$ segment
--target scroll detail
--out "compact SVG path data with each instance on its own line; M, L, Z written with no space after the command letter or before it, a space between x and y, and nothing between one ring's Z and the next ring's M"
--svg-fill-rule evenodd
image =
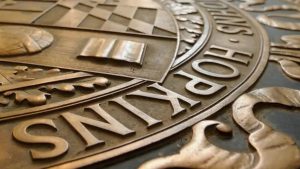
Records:
M275 28L285 29L298 31L299 29L300 31L300 23L296 22L282 21L278 19L274 19L277 17L282 17L290 19L299 19L300 17L300 2L296 0L287 0L285 1L291 4L277 5L273 5L260 8L261 7L254 7L257 5L261 5L266 3L266 0L245 0L245 2L241 3L240 6L242 9L253 12L259 12L280 11L293 11L296 13L280 14L261 14L257 16L257 20L261 23Z
M285 44L283 44L271 43L271 47L270 54L271 52L270 59L272 61L278 62L281 66L281 67L285 74L292 78L300 80L300 51L299 53L300 45L300 36L298 35L287 35L281 37L281 40L285 42Z
M208 142L205 136L205 129L210 126L215 125L220 132L231 132L230 128L224 124L216 121L202 121L193 127L193 137L190 143L185 146L178 154L166 157L155 159L144 164L139 169L159 169L175 167L210 169L232 168L239 169L248 169L252 168L257 169L271 169L294 168L298 168L300 165L300 150L295 143L292 138L283 133L278 132L274 130L269 126L258 120L254 115L253 108L258 103L277 103L288 106L300 107L300 91L286 88L263 88L243 95L236 100L233 105L233 117L236 123L246 131L249 135L248 141L256 150L256 152L250 153L243 153L231 152L217 147Z
M284 0L291 4L277 5L273 5L260 8L255 6L265 4L267 0L247 0L240 4L240 8L249 11L260 12L283 11L290 11L286 14L267 14L269 15L262 14L258 15L257 19L260 23L276 28L291 30L295 30L296 31L300 30L300 23L278 20L274 19L274 17L281 17L291 19L300 19L300 0ZM286 35L281 37L281 40L286 43L284 44L271 43L271 53L270 60L277 62L281 65L281 67L285 74L292 78L296 79L300 79L300 51L299 53L300 45L300 35ZM293 10L293 13L289 12Z

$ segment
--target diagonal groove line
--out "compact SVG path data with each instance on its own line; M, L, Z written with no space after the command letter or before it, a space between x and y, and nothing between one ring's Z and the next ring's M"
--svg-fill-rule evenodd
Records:
M74 73L62 75L51 77L39 79L27 81L25 82L19 82L12 84L0 86L0 92L22 88L32 86L44 84L54 82L67 80L79 78L85 77L89 77L93 76L92 74L81 72L76 72L78 73Z

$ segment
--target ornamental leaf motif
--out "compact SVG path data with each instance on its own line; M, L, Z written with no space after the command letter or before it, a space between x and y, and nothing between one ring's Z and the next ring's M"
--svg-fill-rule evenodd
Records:
M80 87L84 88L91 89L95 88L95 86L106 87L110 85L109 79L101 77L96 77L98 78L91 78L87 79L72 83L62 83L58 84L48 85L44 87L43 88L49 91L58 90L58 91L69 92L75 92L76 88L76 87Z
M198 11L194 6L190 4L193 1L185 1L184 3L176 2L169 0L165 1L162 1L173 13L174 14L179 26L180 32L180 40L178 56L182 56L183 55L187 52L192 49L193 45L197 42L198 38L201 36L204 23L203 22L202 18L198 12Z
M192 33L190 33L186 31L182 31L181 34L181 41L191 44L194 44L197 40L197 35Z
M27 101L32 105L37 106L46 104L47 100L47 96L48 97L51 95L47 93L46 93L36 90L25 90L27 91L20 90L17 90L13 91L9 91L4 93L4 96L9 96L14 95L15 100L19 103L24 102L22 101Z
M185 5L178 3L176 3L172 1L167 1L166 4L167 7L170 8L175 15L183 15L197 13L197 11L193 6L189 5Z
M61 71L61 70L56 68L47 70L42 69L38 68L30 68L26 66L16 66L12 68L1 67L0 70L0 85L4 85L11 84L16 82L32 80L40 78L44 78L46 76L54 76L62 72Z
M184 54L192 48L189 44L185 42L181 42L181 44L179 46L178 55L183 55Z
M78 77L70 79L76 79L75 82L66 83L54 81L54 82L47 82L50 84L42 88L41 86L47 84L36 84L36 87L31 89L27 89L28 86L21 87L16 89L10 89L4 90L0 97L0 105L7 106L12 98L19 104L23 102L27 102L32 106L38 106L46 104L50 98L51 94L47 92L53 91L75 92L78 87L90 89L93 89L97 86L105 88L109 86L110 83L108 79L103 77L85 78L88 77L92 77L92 75L88 75L84 74L84 76L78 76L82 79L78 81ZM0 83L4 88L17 83L20 85L25 81L44 79L55 77L72 75L75 73L65 72L61 72L61 70L56 68L47 70L42 69L38 68L30 68L26 66L17 66L13 67L0 67ZM47 91L45 92L41 89L46 89ZM69 78L64 80L70 80ZM52 84L55 82L58 84Z
M201 27L200 25L191 23L192 22L178 22L179 26L179 27L181 30L185 30L189 32L189 33L202 34Z
M194 24L202 25L204 24L202 18L200 16L196 15L179 15L181 16L178 16L175 18L179 21L185 22L188 21L192 22Z

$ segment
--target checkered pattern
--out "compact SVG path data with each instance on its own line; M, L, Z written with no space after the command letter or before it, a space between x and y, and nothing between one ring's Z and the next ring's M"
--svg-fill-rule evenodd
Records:
M134 32L146 34L151 35L165 35L176 36L176 28L170 15L165 11L160 8L154 8L155 6L151 8L146 8L139 6L130 6L127 4L110 3L110 1L99 0L89 1L71 0L73 1L60 1L57 5L67 8L69 10L63 16L52 25L66 27L79 27L99 30L121 32ZM100 24L91 26L91 23L98 23ZM88 22L90 18L92 21Z

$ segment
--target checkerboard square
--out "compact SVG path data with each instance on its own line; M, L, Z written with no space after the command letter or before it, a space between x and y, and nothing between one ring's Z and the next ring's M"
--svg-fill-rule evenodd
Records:
M158 10L157 13L157 14L154 25L155 25L155 27L162 29L171 33L175 33L174 34L177 32L176 27L176 26L173 21L171 17L169 16L167 12L162 10Z
M126 18L125 17L114 14L112 14L109 19L109 21L114 21L112 22L118 23L125 26L128 26L129 22L130 24L130 19Z
M132 17L135 15L137 8L138 7L123 6L117 6L117 8L112 12L114 13L124 17L130 18L134 18Z
M96 8L100 8L108 11L112 11L111 12L115 10L116 6L117 5L104 5L100 4L96 6L98 7Z
M157 10L155 9L142 8L138 8L133 18L139 20L150 24L154 24L156 16Z
M132 19L128 27L134 30L147 34L152 34L154 26L145 22L134 19Z
M108 20L112 14L112 12L102 9L98 8L95 8L91 10L90 13L92 15L99 18L106 20Z
M108 21L105 22L101 28L101 30L110 31L120 32L124 32L128 29L127 27L122 25L108 20Z
M82 3L79 3L73 8L79 10L83 12L89 12L94 8L90 6Z
M62 6L70 8L74 8L78 3L78 1L58 1L58 3L57 4Z

